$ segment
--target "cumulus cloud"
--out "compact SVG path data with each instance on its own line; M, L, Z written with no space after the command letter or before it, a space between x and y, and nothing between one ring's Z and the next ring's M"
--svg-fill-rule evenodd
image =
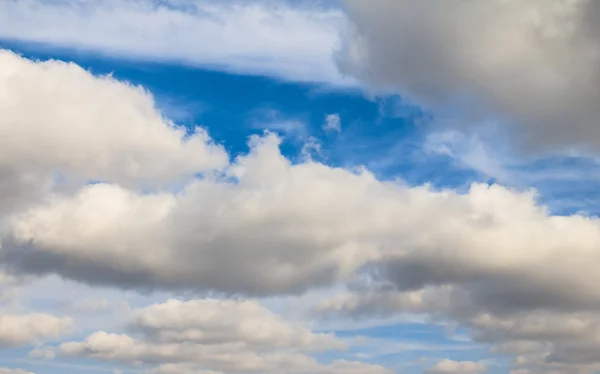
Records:
M312 332L302 327L288 323L253 301L218 300L204 299L185 302L174 300L150 306L136 312L129 328L138 337L122 334L114 334L101 331L91 335L83 341L63 343L59 348L59 353L64 356L91 358L128 364L153 364L158 365L151 373L169 373L173 372L206 373L226 372L231 373L312 373L351 374L364 372L389 373L384 367L340 360L327 365L321 364L303 352L316 350L323 351L345 348L345 344L332 335Z
M16 1L0 1L0 37L30 42L37 42L99 52L129 58L175 61L229 71L272 76L285 79L346 85L353 84L352 79L342 77L334 64L332 55L338 43L337 29L345 19L341 10L319 7L294 7L282 2L257 1L171 0L158 2L141 0L57 1L38 0Z
M143 332L145 336L161 342L191 342L217 344L232 341L243 341L247 344L263 349L294 348L308 350L341 349L345 348L345 344L330 334L316 334L303 327L292 325L286 322L279 316L264 308L257 301L248 301L203 299L184 302L173 299L161 304L156 304L138 311L134 319L133 325L134 329Z
M73 326L73 321L67 317L62 318L46 314L39 313L35 314L13 315L0 315L0 348L18 347L38 343L44 340L57 338L72 330Z
M432 367L427 369L425 373L430 374L480 374L486 371L486 366L482 363L467 361L455 361L446 359L440 361Z
M554 216L536 202L535 191L516 191L496 185L474 184L464 193L378 180L366 170L352 171L309 161L293 164L280 151L278 137L269 134L250 138L250 152L233 160L200 129L189 135L158 113L148 92L108 77L96 77L74 65L55 62L33 62L2 51L0 108L5 108L0 123L0 165L7 171L0 200L0 258L9 271L25 274L53 274L94 285L100 284L140 290L213 291L251 295L283 295L339 284L358 274L370 281L342 296L325 302L321 311L354 316L411 312L444 318L461 324L479 340L493 343L499 350L516 341L524 350L512 353L531 365L590 367L596 364L596 317L600 301L600 254L600 220L580 215ZM309 372L348 372L366 370L344 362L324 366L298 350L332 343L331 338L286 325L254 304L169 303L144 310L128 334L97 332L84 341L61 346L63 354L124 362L186 363L199 370L200 358L216 365L212 370L235 370L223 362L245 362L249 367L275 371L287 366L300 367ZM252 326L257 319L270 321L257 332L232 325L213 334L206 326L219 323L195 310L199 306L237 321L241 309ZM166 311L173 307L191 326L177 326ZM278 344L288 345L285 353L271 350ZM267 352L247 351L247 344Z
M151 94L142 88L118 81L109 76L97 77L74 64L51 60L43 62L30 61L3 49L0 53L0 62L3 67L0 77L0 108L5 115L0 121L1 144L0 167L9 176L21 171L25 176L16 175L15 181L24 183L42 173L58 173L124 184L170 180L225 166L228 162L227 155L220 146L213 145L204 130L196 128L192 134L186 134L186 129L178 127L164 117L156 108Z
M597 150L600 145L600 131L597 125L599 95L597 89L600 77L600 54L597 47L600 34L598 25L600 4L594 0L550 1L540 0L518 1L438 1L416 2L405 0L380 0L374 1L344 0L345 9L352 24L344 34L344 46L338 56L340 69L380 89L392 89L432 109L441 110L463 108L465 115L497 114L506 121L518 125L518 139L540 147L588 146Z

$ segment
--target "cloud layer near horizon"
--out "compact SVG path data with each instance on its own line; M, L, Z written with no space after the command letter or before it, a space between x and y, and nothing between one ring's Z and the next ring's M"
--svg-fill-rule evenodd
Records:
M87 357L101 360L133 364L160 364L155 373L182 372L203 372L207 370L226 373L276 373L355 374L368 372L375 374L389 374L389 371L380 366L342 360L335 361L327 366L321 364L305 353L345 349L347 344L330 334L313 333L305 328L287 323L279 317L253 301L243 301L203 299L184 302L172 300L136 311L128 328L132 335L108 333L101 331L92 334L83 341L62 343L58 348L59 355L71 357Z

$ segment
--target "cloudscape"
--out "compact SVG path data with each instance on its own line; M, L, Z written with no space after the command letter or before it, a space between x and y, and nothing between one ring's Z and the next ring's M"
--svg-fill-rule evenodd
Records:
M0 0L0 374L110 373L115 374L600 374L600 61L600 2L592 0L329 0Z

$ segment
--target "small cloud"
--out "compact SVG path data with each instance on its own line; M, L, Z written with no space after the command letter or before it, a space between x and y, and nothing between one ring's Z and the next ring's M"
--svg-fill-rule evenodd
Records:
M325 117L325 121L322 127L323 131L327 132L334 131L338 133L342 132L341 131L341 119L339 115L340 114L334 113L332 114L327 114Z
M277 133L282 136L293 139L305 139L308 135L308 130L304 122L294 119L288 118L275 109L268 108L266 109L259 109L254 111L252 115L251 124L252 128L260 130L266 130Z
M36 358L41 358L45 360L50 360L54 358L55 356L55 350L51 347L47 347L41 346L30 351L29 353L29 357Z
M313 137L309 137L305 143L304 144L301 151L301 155L304 160L308 161L312 160L312 155L315 154L320 155L321 153L321 143L317 138Z

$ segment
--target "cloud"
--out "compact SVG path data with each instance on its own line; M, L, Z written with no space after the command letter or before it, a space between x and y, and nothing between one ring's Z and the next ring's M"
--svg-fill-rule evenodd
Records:
M348 361L336 361L327 365L320 364L312 357L301 352L306 351L340 349L346 346L332 335L313 333L301 327L289 324L253 301L216 300L204 299L185 302L172 300L139 310L128 328L140 337L102 332L96 332L81 342L68 342L60 345L59 352L63 356L91 358L128 364L153 364L158 365L151 373L189 372L194 373L227 372L234 373L311 373L352 374L367 371L374 373L390 373L383 367Z
M38 314L10 315L4 314L0 315L0 348L18 347L38 343L44 340L57 338L72 330L73 326L73 321L67 317L61 318L46 314L36 313Z
M0 122L0 222L4 214L29 206L52 194L61 194L89 180L115 182L128 186L146 187L172 185L198 173L220 168L228 163L228 156L220 146L214 145L204 130L199 128L190 133L167 120L156 109L151 95L142 88L119 82L108 76L97 78L77 65L55 61L36 62L25 59L5 50L0 50L0 62L4 67L0 73L0 109L4 114Z
M175 180L227 165L228 159L222 147L214 145L204 130L197 127L192 134L186 134L186 129L178 127L163 117L156 108L151 94L142 88L118 81L109 76L97 77L74 64L56 61L34 62L18 56L9 51L0 50L0 62L4 67L0 75L0 107L5 115L0 121L1 141L0 170L20 184L32 183L49 173L61 173L86 179L102 180L124 184Z
M19 369L1 368L0 369L0 374L34 374L34 373L26 371Z
M367 2L359 0L345 0L343 4L352 25L346 31L338 58L340 69L379 90L394 90L429 108L443 113L449 110L455 113L461 110L465 119L475 114L480 119L492 114L515 126L516 141L543 148L589 147L597 151L600 145L600 131L597 125L599 95L597 89L600 77L599 58L597 47L600 31L598 20L599 3L595 1L585 0L564 1L556 0L507 1L497 0L484 2L466 1L432 1L424 2L381 0Z
M467 361L463 361L459 362L445 359L446 360L442 360L424 372L428 374L478 374L482 373L486 371L486 366L482 363Z
M327 114L325 117L325 122L322 127L323 131L328 132L333 131L339 133L341 132L341 120L339 114L335 113L331 114Z
M41 358L46 360L50 360L54 358L56 354L55 350L51 347L47 347L41 346L30 351L28 355L30 357L37 358Z
M4 1L0 3L0 37L29 42L35 42L93 51L115 56L148 60L174 61L238 73L261 74L285 79L312 82L322 82L346 85L354 82L341 76L334 65L332 55L338 43L337 29L345 19L341 11L331 8L300 6L294 7L288 4L263 1L256 2L196 0L170 0L158 2L137 0L105 0L86 2L74 0L66 1L29 0L25 1Z
M4 51L0 56L3 65L0 103L5 115L0 120L0 165L8 172L0 207L0 257L7 271L22 274L52 274L93 285L107 285L139 291L170 290L200 292L208 291L265 296L292 294L345 283L360 275L347 294L325 302L321 312L355 317L412 313L443 319L463 326L477 340L491 343L499 349L513 342L534 351L513 353L524 356L521 366L577 368L595 366L597 310L600 306L599 273L600 224L598 218L579 215L555 216L537 202L535 191L517 191L497 185L473 184L465 193L379 180L366 170L351 171L308 160L294 164L282 155L276 135L252 136L249 152L229 162L229 156L202 129L187 135L157 112L147 92L107 77L96 77L73 64L29 61ZM208 335L206 321L195 320L197 304L174 303L145 310L146 315L162 316L125 333L97 332L84 341L69 343L60 349L65 354L123 362L188 363L196 370L200 359L216 364L215 371L238 362L273 372L287 366L304 368L309 372L359 372L366 369L342 362L324 366L298 350L322 341L316 334L281 325L274 317L249 304L216 307L222 315L241 320L236 313L270 322L262 331L266 352L256 357L261 344L236 328ZM176 327L165 310L173 306L192 325ZM286 353L272 351L274 344L288 344ZM229 338L219 346L208 341Z
M294 326L282 320L281 317L264 308L257 301L202 299L183 302L173 299L164 303L152 305L137 312L132 324L134 329L142 332L145 336L161 342L193 342L205 344L218 344L233 341L242 341L249 345L262 349L293 348L308 350L344 349L346 345L330 334L315 334L300 326Z

